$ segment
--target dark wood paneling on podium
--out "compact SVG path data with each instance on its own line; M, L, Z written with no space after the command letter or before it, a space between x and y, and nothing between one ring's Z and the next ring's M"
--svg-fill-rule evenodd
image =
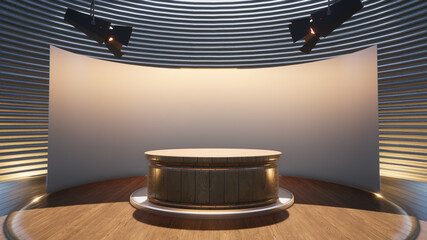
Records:
M278 195L278 167L277 162L282 154L277 151L254 149L240 149L200 148L198 149L171 149L150 151L146 152L146 158L149 162L149 172L148 197L150 201L158 204L189 208L225 208L240 208L250 206L258 206L268 204L275 201ZM155 175L152 175L155 168Z

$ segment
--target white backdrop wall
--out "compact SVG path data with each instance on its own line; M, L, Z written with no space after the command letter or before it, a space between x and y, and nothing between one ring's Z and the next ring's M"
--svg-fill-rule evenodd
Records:
M147 162L144 158L144 152L148 150L171 148L217 147L270 149L282 151L283 155L279 165L280 174L319 179L358 187L374 191L379 190L377 69L376 46L355 53L317 62L280 67L249 69L172 69L136 66L99 60L68 52L51 46L50 61L49 119L49 155L47 192L51 192L81 184L108 179L147 174Z

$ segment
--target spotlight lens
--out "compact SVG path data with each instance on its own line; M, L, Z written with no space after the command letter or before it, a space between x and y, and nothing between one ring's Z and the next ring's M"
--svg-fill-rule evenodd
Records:
M312 29L314 28L310 28L310 30L311 34L315 34L314 30Z
M113 41L115 39L113 37L109 37L108 41Z

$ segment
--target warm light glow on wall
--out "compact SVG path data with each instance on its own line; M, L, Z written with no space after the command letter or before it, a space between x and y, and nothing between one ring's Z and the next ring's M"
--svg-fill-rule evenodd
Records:
M79 184L124 176L146 174L147 168L143 156L144 151L169 148L250 148L273 149L283 152L283 161L278 162L281 174L313 178L356 186L374 191L379 189L378 135L377 50L372 47L359 52L324 61L280 67L248 69L179 69L145 67L98 60L51 47L49 113L49 165L48 192Z

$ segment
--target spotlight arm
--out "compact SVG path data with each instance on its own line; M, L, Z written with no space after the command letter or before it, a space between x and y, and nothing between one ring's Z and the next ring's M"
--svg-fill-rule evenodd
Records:
M91 2L90 11L90 15L92 18L91 24L94 25L95 25L95 0L92 0Z

